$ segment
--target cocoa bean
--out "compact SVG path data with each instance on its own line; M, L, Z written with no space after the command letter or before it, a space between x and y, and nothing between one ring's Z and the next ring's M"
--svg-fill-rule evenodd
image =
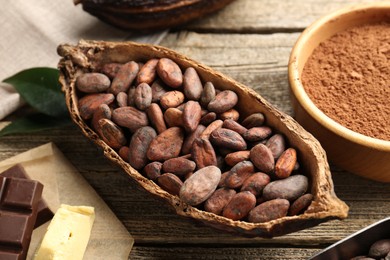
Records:
M206 108L211 101L215 99L216 94L215 89L213 83L209 82L206 82L203 89L201 94L200 101L201 106L205 107Z
M217 160L215 152L213 147L208 139L204 138L196 138L193 142L192 146L191 155L192 159L194 160L196 164L198 169L199 169L212 165L216 166L217 164Z
M239 220L245 218L251 210L255 207L256 203L256 198L251 192L247 191L236 193L233 197L225 207L222 214L225 217L234 220Z
M270 176L264 173L258 172L253 174L246 179L242 185L241 190L242 191L249 191L255 195L256 197L261 195L263 190L265 186L269 184L271 180Z
M195 170L196 166L195 162L181 157L177 157L179 158L173 158L166 160L163 164L163 168L162 168L164 172L169 172L179 176L183 176Z
M117 104L119 107L123 107L128 106L128 97L127 93L123 92L119 92L116 97Z
M275 159L279 158L279 157L286 149L285 139L284 139L283 135L279 134L275 134L269 138L266 143L266 146L270 149L272 154Z
M106 75L111 79L113 79L116 75L120 69L123 64L117 63L107 63L109 64L104 64L101 69L101 72Z
M179 196L180 191L182 186L183 186L183 182L181 181L179 177L171 173L165 173L163 174L157 178L157 182L160 187L169 193L173 195Z
M215 121L209 124L206 128L201 135L202 139L203 138L209 139L212 132L217 129L221 128L223 121L221 120L215 120Z
M115 100L115 96L113 94L107 93L99 93L95 94L90 94L83 97L78 101L78 106L81 118L85 120L91 119L94 113L98 108L100 105L105 104L109 105L110 104Z
M186 132L190 133L194 131L197 127L199 124L201 116L201 107L199 103L195 101L189 100L190 101L186 102L184 108L182 117L183 119L183 126L186 131Z
M308 178L303 175L293 175L287 178L270 182L263 190L263 196L266 200L270 200L278 198L285 199L291 201L295 200L306 192L308 188Z
M238 111L236 109L232 108L233 109L230 109L220 114L219 113L219 118L224 121L225 120L229 119L234 121L238 121L240 115Z
M271 135L272 131L272 130L270 127L266 126L263 126L259 127L253 127L247 130L243 135L244 139L252 142L256 142L261 141L267 138Z
M139 70L139 66L136 62L132 61L129 62L121 66L112 82L111 86L109 90L112 93L116 95L120 92L127 92L132 83L136 77Z
M108 119L103 118L98 121L99 129L98 133L99 132L102 139L107 145L114 149L118 149L125 145L127 142L126 138L121 128L115 124L115 123Z
M141 67L137 76L137 80L138 84L143 83L145 83L149 85L152 84L155 79L157 74L156 71L157 64L159 61L159 59L152 59L148 61Z
M139 110L133 107L119 107L121 108L114 109L112 113L112 120L117 124L123 127L129 128L132 133L133 133L138 129L141 127L149 125L148 118L145 112Z
M253 164L249 161L243 161L233 166L235 167L232 167L228 175L225 180L225 187L234 188L232 189L240 188L247 178L251 176L254 173L255 169Z
M247 128L249 129L249 128L262 126L264 124L265 120L264 114L260 113L254 113L245 118L242 122L242 125Z
M211 123L216 120L217 116L216 113L212 112L210 112L201 117L200 122L200 124L207 126Z
M238 97L236 93L230 90L224 90L217 94L214 100L210 101L207 107L209 111L217 113L222 113L227 111L232 108L236 105L238 101Z
M371 246L368 254L369 256L377 259L386 257L390 252L390 239L382 239L377 241L373 244Z
M152 92L152 102L158 102L160 101L160 97L167 92L166 87L165 87L163 82L159 79L155 80L151 86Z
M221 176L220 183L219 181L218 187L226 187L225 182L225 181L227 177L230 173L230 171L227 171L221 174Z
M165 111L164 116L163 116L167 126L170 127L178 126L179 127L183 126L184 122L183 121L183 112L180 110L176 108L169 108Z
M225 128L232 130L240 134L240 135L244 135L246 133L248 129L242 126L242 125L235 121L231 119L228 119L224 120L222 127Z
M76 82L76 88L82 92L89 93L97 93L105 91L110 87L111 82L109 78L105 75L100 73L85 73L77 77Z
M238 133L233 131L229 129L221 128L215 130L211 133L210 138L211 143L217 146L222 147L236 151L239 150L244 150L248 147L244 139Z
M252 210L249 212L248 219L250 222L259 223L267 222L273 220L284 217L286 216L290 205L289 201L285 199L275 199L273 200L267 201L257 206Z
M303 213L310 205L313 199L313 195L311 194L306 194L301 196L292 203L289 209L288 215L293 216L293 215L297 215Z
M99 106L93 114L91 122L92 128L96 131L100 130L99 129L98 121L101 119L105 118L111 120L112 113L111 110L107 104L103 104Z
M195 139L198 138L205 129L205 126L199 124L197 128L185 138L183 144L181 152L183 154L187 154L191 153L192 146Z
M155 161L148 164L144 167L143 171L146 177L154 181L157 180L158 177L161 176L162 168L162 163L160 162Z
M160 97L160 105L165 109L178 107L179 105L183 103L185 98L183 93L175 90L176 91L169 91L164 94Z
M138 170L142 169L148 162L148 158L147 158L146 154L149 148L149 146L152 141L157 135L156 131L150 126L146 126L138 129L132 136L129 147L130 148L129 157L129 164L134 168Z
M296 151L294 148L289 148L283 152L276 162L275 167L274 175L279 179L286 178L290 176L293 170L297 160L297 156Z
M215 191L206 201L204 207L206 211L219 215L221 214L224 208L230 201L236 193L235 189L221 188Z
M236 165L238 163L249 159L250 151L244 150L246 151L239 151L227 154L224 159L227 165L232 166Z
M157 73L163 82L169 86L173 88L177 88L181 86L183 82L183 76L180 68L175 62L170 59L166 58L161 58L158 63L157 66Z
M151 143L147 152L147 158L152 161L164 161L171 158L178 157L181 149L184 137L184 133L182 129L178 127L171 127L166 130L157 136Z
M156 129L158 134L159 134L166 130L167 128L164 120L164 116L160 106L155 103L152 103L148 108L146 112L149 119L150 124Z
M269 173L273 171L274 167L274 158L269 148L263 144L257 144L257 145L253 147L250 151L250 158L254 165L262 172Z
M215 166L209 166L201 169L197 171L190 177L186 180L180 190L180 198L186 203L190 205L195 206L207 200L212 194L216 189L221 177L221 173L220 169Z
M128 90L128 106L130 106L134 107L135 105L135 94L136 86L130 86Z
M140 110L146 110L150 105L152 101L152 94L151 87L146 83L140 83L136 88L134 94L134 102L136 107Z
M201 96L203 88L201 81L195 69L191 67L188 67L185 71L183 79L183 92L186 98L190 100L199 100Z
M118 154L124 161L128 162L129 149L129 147L125 146L123 146L119 149Z

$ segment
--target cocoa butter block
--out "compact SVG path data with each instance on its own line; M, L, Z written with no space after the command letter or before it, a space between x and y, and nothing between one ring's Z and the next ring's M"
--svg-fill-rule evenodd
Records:
M9 260L13 259L17 260L26 258L32 235L37 216L38 203L41 198L43 187L43 185L37 181L27 179L15 178L0 176L0 259Z
M38 205L38 209L37 218L34 227L34 229L45 223L53 218L54 214L46 202L42 197L39 201ZM12 177L24 179L30 179L24 169L22 165L18 164L16 164L16 165L8 169L1 173L0 172L0 176L8 177Z

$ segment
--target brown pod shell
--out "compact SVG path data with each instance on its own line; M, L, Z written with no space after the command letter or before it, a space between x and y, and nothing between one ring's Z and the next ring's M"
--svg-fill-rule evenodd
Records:
M149 85L152 84L155 79L157 74L156 70L157 64L159 61L159 59L152 59L148 61L141 67L137 76L137 80L138 84L143 83L145 83Z
M148 163L147 152L152 141L157 135L156 131L150 126L146 126L138 129L132 136L129 147L130 149L128 160L130 165L134 168L140 170Z
M218 128L212 132L210 136L210 140L214 145L228 149L234 150L235 151L240 150L244 150L248 147L244 139L238 133L233 131L229 129L222 128Z
M110 104L115 100L115 96L113 94L105 93L98 93L96 94L90 94L85 96L80 99L78 103L78 107L80 115L84 120L91 119L94 113L98 108L100 105L105 104L109 105Z
M247 191L243 191L238 193L233 196L229 202L225 207L222 214L225 217L234 220L240 220L246 217L251 210L255 207L256 203L256 198L251 192Z
M168 58L161 58L157 64L157 72L162 81L169 86L173 88L177 88L181 86L183 82L183 75L181 70L179 66L172 60Z
M103 118L98 121L99 127L99 133L104 142L109 146L115 149L118 149L125 145L127 141L122 129L113 122L111 120Z
M199 100L201 96L203 88L201 81L195 69L191 67L190 67L185 70L185 72L183 78L183 92L187 99L192 100Z
M112 83L109 90L110 92L116 95L120 92L127 92L132 83L136 77L139 70L139 66L136 62L132 61L129 62L121 66L112 82Z
M183 183L179 177L171 173L165 173L163 174L157 178L157 182L162 189L173 195L179 196L180 191L182 186L183 186Z
M109 78L109 77L104 74L100 73L85 73L77 77L76 83L77 89L83 92L88 93L97 93L102 92L106 90L110 87L111 82Z
M230 201L236 193L237 192L233 189L225 188L218 188L206 201L204 207L206 211L219 215L221 214L224 208Z
M285 217L287 214L290 204L288 200L284 199L276 199L268 201L267 201L257 206L252 210L250 211L248 216L248 220L255 223L261 223L266 222L280 218Z
M171 127L166 130L157 136L151 143L147 152L147 156L149 160L154 161L164 161L179 156L183 141L184 137L184 133L182 129L178 127Z
M192 146L191 155L192 159L194 160L196 164L198 169L199 169L212 165L217 166L217 161L216 154L212 145L208 139L200 137L201 138L196 138L193 142Z
M149 124L148 118L145 112L139 110L133 107L119 107L121 108L114 109L112 113L112 120L117 124L123 127L129 128L131 132L134 132L141 127L146 126Z

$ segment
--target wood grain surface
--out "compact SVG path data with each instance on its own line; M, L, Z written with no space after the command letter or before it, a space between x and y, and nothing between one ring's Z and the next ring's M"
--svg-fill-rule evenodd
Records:
M0 139L0 161L7 158L50 141L54 142L96 190L127 228L135 239L135 245L128 259L307 259L327 246L349 235L366 226L384 218L390 216L390 185L364 179L333 166L331 167L336 194L350 206L349 217L342 221L330 221L310 229L271 239L237 237L219 232L182 218L172 213L166 205L142 190L116 166L111 164L103 157L102 152L83 136L74 125L66 128L26 135L7 136ZM160 44L171 48L213 68L254 89L279 109L292 115L287 76L287 65L290 52L301 31L316 19L325 14L342 7L364 1L294 0L238 0L216 14L183 27L172 30Z

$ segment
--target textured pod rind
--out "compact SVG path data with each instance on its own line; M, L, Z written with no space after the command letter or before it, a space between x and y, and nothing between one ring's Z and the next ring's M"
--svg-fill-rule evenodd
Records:
M284 113L278 110L253 90L212 69L178 53L163 47L129 42L124 43L116 42L82 41L76 46L65 44L58 47L58 52L62 57L59 63L60 77L62 88L65 93L66 102L72 119L80 128L85 136L96 143L103 150L106 157L120 167L145 190L169 204L178 214L225 232L233 233L237 235L257 237L272 237L286 234L314 226L332 219L343 219L347 217L348 206L336 196L326 155L319 142L293 119ZM285 136L287 143L296 149L301 161L300 171L310 179L308 191L313 194L314 198L308 209L303 214L292 217L284 217L277 220L263 223L251 223L244 221L235 221L192 207L185 203L178 197L163 191L161 187L149 180L122 160L115 150L107 146L80 116L78 108L78 98L74 83L77 75L86 71L98 71L102 64L109 63L125 63L131 60L141 60L164 57L174 60L181 68L194 67L202 79L210 81L221 90L233 89L239 97L237 108L243 119L255 112L261 112L266 116L268 125Z

